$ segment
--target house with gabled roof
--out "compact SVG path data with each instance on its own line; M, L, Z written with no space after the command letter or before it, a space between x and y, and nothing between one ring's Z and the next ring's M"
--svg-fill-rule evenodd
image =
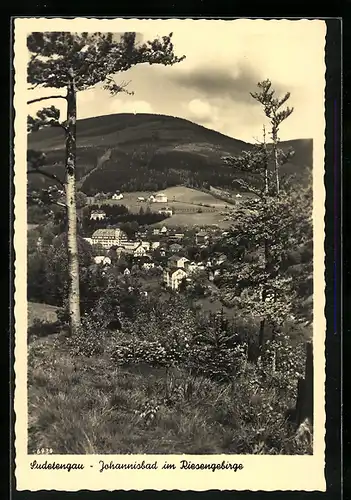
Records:
M174 268L174 267L178 268L182 268L184 269L189 261L190 260L185 257L184 257L177 255L172 255L168 260L168 265L170 268Z
M166 286L172 288L170 289L175 290L179 289L179 287L183 280L187 278L187 274L185 270L181 268L166 268L164 271L163 276L164 282Z
M209 238L206 232L202 231L199 231L195 236L196 244L199 245L206 245L208 241Z
M135 249L133 251L133 255L134 257L138 257L145 256L147 252L147 249L141 244L143 243L139 243L139 245L135 247Z
M114 195L113 193L112 199L115 200L120 200L124 198L123 194L121 193L119 192L121 191L117 191Z

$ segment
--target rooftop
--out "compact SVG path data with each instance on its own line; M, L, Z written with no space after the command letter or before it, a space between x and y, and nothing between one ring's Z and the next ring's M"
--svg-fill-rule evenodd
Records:
M120 233L122 231L118 228L114 228L116 229L99 229L93 232L92 238L101 237L109 237L114 238L116 235L116 233Z
M172 256L167 260L176 261L177 261L181 259L186 259L184 260L188 261L190 260L185 257L183 257L178 255L174 255Z
M168 274L172 275L176 272L181 271L185 274L187 274L185 270L184 269L184 268L179 267L177 268L165 268L165 272L170 273Z

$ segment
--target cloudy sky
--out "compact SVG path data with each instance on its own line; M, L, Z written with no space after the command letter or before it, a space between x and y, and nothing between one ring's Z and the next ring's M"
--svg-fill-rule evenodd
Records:
M146 40L173 32L173 41L176 55L187 55L184 61L172 67L141 65L115 77L117 81L130 81L129 89L136 93L132 96L121 94L112 98L102 87L78 93L78 118L86 118L101 115L130 112L163 114L182 117L235 138L251 142L261 136L262 124L266 122L262 109L252 98L248 92L256 90L257 82L269 77L279 96L291 91L289 105L294 107L294 112L281 127L280 138L284 140L299 138L311 138L315 137L316 117L323 114L324 88L324 51L325 25L323 21L296 21L238 20L234 21L148 20L128 21L125 31L136 31L141 34L138 38ZM60 92L51 89L28 91L28 99ZM33 114L43 106L42 102L30 106L29 114ZM45 102L59 107L60 100Z

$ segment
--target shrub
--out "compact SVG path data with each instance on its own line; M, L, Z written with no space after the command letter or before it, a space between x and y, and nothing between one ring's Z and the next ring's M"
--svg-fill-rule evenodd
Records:
M180 361L181 355L181 350L174 346L164 344L159 341L135 340L128 340L120 343L114 348L113 358L119 365L131 364L146 363L152 366L163 366L167 367L176 365Z
M164 328L161 321L149 321L143 316L139 319L144 326L141 335L134 329L135 325L131 324L128 331L133 338L127 342L118 343L114 349L113 358L119 364L125 364L146 363L152 366L172 367L177 366L186 368L195 374L201 374L213 379L222 380L228 379L240 370L245 357L245 346L233 342L232 335L209 328L207 332L196 331L191 323L187 325L182 324L170 325Z
M36 338L45 337L57 333L60 329L61 325L60 321L52 322L46 322L40 319L35 318L32 325L28 327L27 336L28 334L28 340L32 340Z
M105 351L107 346L106 342L110 334L103 323L96 320L92 320L87 314L82 319L81 326L77 333L67 339L67 345L72 356L78 356L82 355L88 357L90 357L102 355Z

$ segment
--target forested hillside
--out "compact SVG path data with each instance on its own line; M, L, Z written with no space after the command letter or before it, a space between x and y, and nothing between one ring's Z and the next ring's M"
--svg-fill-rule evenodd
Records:
M147 190L154 191L181 184L193 187L201 187L208 184L225 188L235 187L235 178L242 178L244 174L223 163L222 157L228 155L236 155L251 148L250 144L229 137L186 120L169 116L146 114L117 114L86 119L77 121L77 176L80 181L80 186L86 194L92 195L98 192L109 192L117 190L130 191ZM48 171L58 174L63 171L64 155L64 140L61 129L47 128L28 135L30 149L44 151L47 155ZM295 182L305 183L309 176L312 164L312 140L304 139L280 143L283 149L293 148L295 154L291 161L284 167L282 173L295 174ZM48 181L40 176L30 176L29 186L35 188L44 187Z

